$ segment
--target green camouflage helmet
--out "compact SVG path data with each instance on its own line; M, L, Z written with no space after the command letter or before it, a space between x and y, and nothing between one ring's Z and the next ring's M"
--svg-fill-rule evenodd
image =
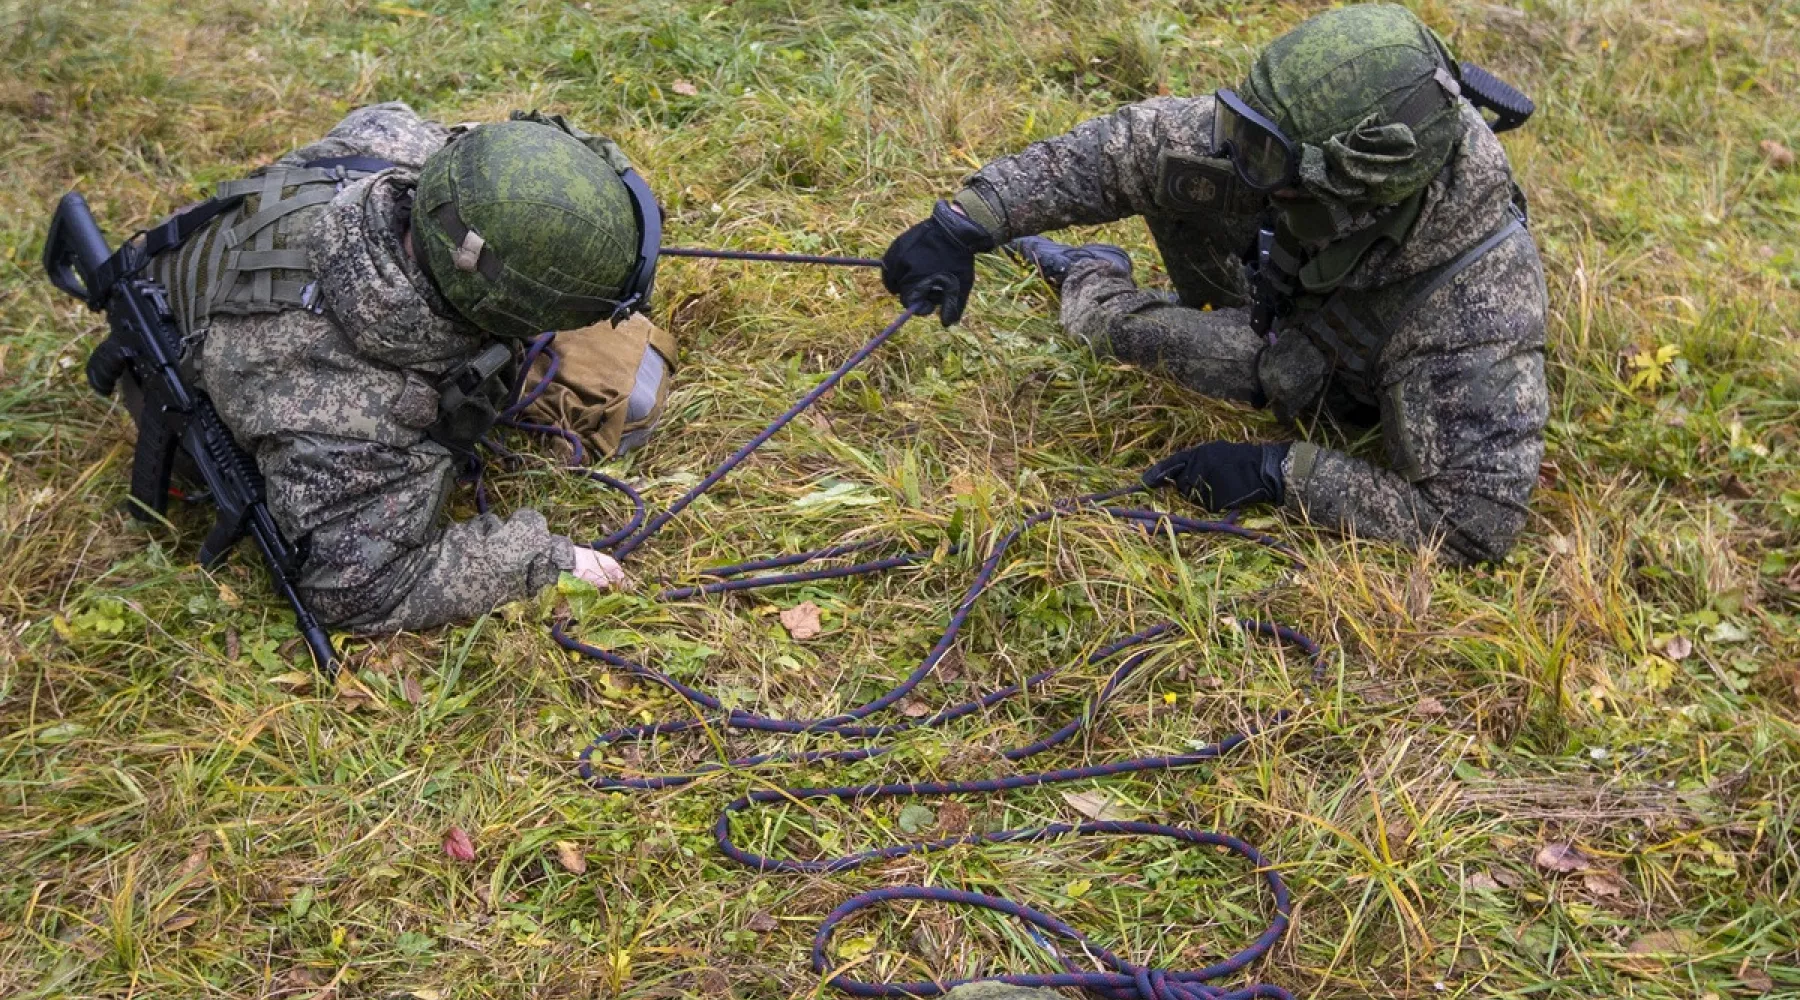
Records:
M641 233L633 201L617 163L545 116L475 126L426 159L417 185L412 218L414 244L422 265L450 304L473 324L496 336L525 339L546 331L575 329L611 317L631 293L629 287L639 268Z
M1327 11L1306 21L1271 44L1253 64L1243 97L1272 120L1301 151L1300 180L1309 195L1348 206L1394 205L1423 189L1449 160L1463 134L1455 64L1444 42L1409 10L1393 4L1363 4Z

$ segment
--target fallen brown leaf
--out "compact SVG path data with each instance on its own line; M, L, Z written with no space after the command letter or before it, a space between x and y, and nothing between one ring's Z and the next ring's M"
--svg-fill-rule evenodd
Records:
M1516 873L1503 869L1495 869L1489 874L1500 886L1507 888L1517 888L1522 880Z
M1566 874L1579 871L1589 866L1588 858L1574 846L1564 843L1549 843L1540 847L1534 856L1533 861L1539 867L1549 871Z
M313 683L313 673L309 671L294 671L277 675L268 679L271 684L288 690L294 693L298 693L310 689Z
M381 704L377 696L359 679L355 677L352 671L345 669L338 672L336 678L336 687L337 699L348 711L354 711L359 709L377 707Z
M1065 792L1061 796L1069 806L1082 815L1095 821L1120 821L1132 819L1132 813L1128 808L1120 806L1104 791L1095 790L1082 792Z
M578 845L568 841L557 841L554 846L558 862L566 871L576 874L584 874L588 868L587 862Z
M1759 995L1768 993L1773 991L1775 985L1768 972L1750 966L1747 956L1735 974L1736 979L1749 991Z
M445 853L454 860L461 862L473 862L476 857L475 849L470 837L462 828L453 826L446 831L442 840L442 846Z
M288 992L319 987L327 982L327 977L319 971L303 966L295 966L288 969L275 981L283 986L282 992Z
M779 615L780 622L794 640L803 641L816 637L821 631L821 610L814 602L808 601L797 606L781 611Z
M960 802L949 801L943 803L937 807L938 827L945 836L959 836L969 831L971 815L969 808Z
M1620 966L1626 970L1648 976L1659 974L1670 965L1695 952L1698 944L1698 938L1695 932L1684 930L1654 932L1640 936L1627 946L1627 957L1619 961Z
M1787 169L1793 167L1796 161L1796 156L1793 151L1778 141L1771 139L1761 141L1759 146L1765 158L1769 161L1771 165L1779 169Z
M1621 895L1625 888L1621 882L1604 873L1588 873L1583 878L1583 885L1586 891L1591 895L1598 898L1612 898Z
M182 883L197 873L207 865L209 859L211 838L203 834L195 838L194 846L176 873L175 882Z
M1502 888L1501 884L1491 875L1485 872L1477 872L1468 876L1464 881L1464 885L1470 889L1488 891L1496 891Z
M408 674L402 681L402 695L409 704L418 705L423 701L423 693L421 685L416 676Z
M241 640L238 631L234 628L228 628L225 637L225 655L228 662L237 663L241 653Z
M768 933L778 929L778 923L772 915L764 910L756 910L748 919L746 925L749 929L758 933Z

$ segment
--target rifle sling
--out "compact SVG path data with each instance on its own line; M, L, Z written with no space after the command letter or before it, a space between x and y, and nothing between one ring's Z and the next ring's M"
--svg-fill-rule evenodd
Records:
M110 290L117 282L134 274L150 259L170 249L181 246L200 229L220 216L237 208L246 196L240 194L232 197L207 199L173 215L162 223L142 233L143 241L129 240L94 271L94 290L103 293Z

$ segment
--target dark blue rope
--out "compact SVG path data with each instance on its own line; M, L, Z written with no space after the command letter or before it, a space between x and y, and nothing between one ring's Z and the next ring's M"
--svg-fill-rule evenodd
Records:
M1159 1000L1217 1000L1227 994L1201 982L1238 972L1265 954L1289 924L1288 892L1275 869L1251 846L1234 837L1160 824L1103 822L986 832L926 842L901 844L819 861L793 861L762 856L736 846L731 834L731 816L756 805L827 798L851 802L893 797L983 794L1146 771L1190 767L1212 760L1254 735L1241 732L1194 751L981 780L761 789L728 803L714 827L715 840L724 856L758 871L832 874L868 863L964 845L1031 842L1067 836L1122 834L1170 837L1184 842L1225 847L1254 863L1275 896L1275 919L1256 941L1224 962L1197 972L1169 973L1132 965L1098 947L1056 918L996 896L929 887L879 890L854 896L826 918L813 942L813 968L823 976L831 971L826 949L833 928L851 913L895 899L915 899L975 905L1016 916L1084 947L1113 971L999 977L999 981L1028 986L1078 986L1114 996ZM759 754L700 766L680 775L606 776L595 771L594 756L606 747L694 731L754 731L880 740L913 729L938 727L981 711L1051 680L1062 668L1056 667L918 720L871 726L860 721L907 695L929 674L955 639L1010 546L1026 529L1051 517L1087 509L1183 534L1200 532L1247 533L1237 525L1192 520L1155 511L1100 506L1118 492L1082 498L1036 513L994 546L931 653L899 685L877 699L827 719L783 720L725 707L716 697L642 664L570 637L559 625L552 631L560 645L667 687L695 706L714 715L619 728L599 736L578 755L581 777L599 790L653 790L684 786L710 773L781 763L854 762L887 755L895 746L878 744L851 749ZM1002 757L1015 763L1063 744L1087 727L1151 651L1128 655L1081 714L1036 742L1002 751ZM856 996L935 996L961 983L868 984L839 975L830 984ZM1316 679L1326 664L1316 642L1285 625L1240 618L1241 628L1297 644L1311 658ZM1177 631L1176 622L1164 622L1110 643L1087 656L1090 665ZM737 580L747 588L786 585L793 573ZM1241 996L1288 997L1276 987L1257 987ZM711 571L726 577L745 571L738 565ZM1286 555L1289 550L1270 539L1271 547ZM1280 712L1270 721L1276 725L1288 717Z
M849 256L819 255L678 247L664 247L659 250L659 255L680 257L772 262L878 268L883 266L881 259Z
M1252 863L1273 897L1274 918L1251 944L1203 970L1169 972L1127 962L1051 915L994 895L935 887L896 887L857 894L827 915L814 937L811 965L835 987L854 996L936 996L972 980L881 984L832 975L827 949L834 929L859 910L899 900L931 901L980 907L1016 917L1087 952L1108 971L1080 971L1065 957L1061 974L985 977L1026 987L1079 987L1116 1000L1293 1000L1279 987L1257 984L1233 992L1206 983L1242 971L1269 951L1292 920L1289 893L1276 868L1254 846L1227 834L1154 823L1101 821L975 833L939 840L902 844L811 862L765 857L736 846L731 834L731 816L756 805L824 799L859 801L890 797L982 794L1132 773L1194 766L1215 759L1260 732L1254 728L1192 751L980 780L759 789L728 803L715 823L715 840L724 856L760 872L839 873L875 861L969 845L1035 842L1069 836L1124 835L1165 837L1189 844L1227 849ZM865 740L885 739L910 730L940 727L1047 683L1064 668L1054 667L921 719L884 724L863 721L901 701L931 674L955 643L980 597L989 588L1008 549L1028 530L1052 518L1080 512L1103 514L1155 534L1217 533L1252 540L1298 564L1298 554L1278 540L1228 521L1201 520L1156 510L1108 505L1109 501L1146 489L1136 485L1058 502L1031 514L994 544L928 654L898 685L866 703L823 719L785 720L727 707L715 696L646 665L572 637L556 622L551 634L562 647L664 686L704 714L616 729L596 737L578 756L582 779L600 790L650 790L680 787L711 773L778 763L854 762L880 757L896 748L888 743L845 749L759 754L700 765L681 775L608 776L597 773L593 757L606 747L695 731L748 731ZM631 487L591 470L580 470L632 498L634 518L596 544L623 560L881 346L915 314L909 308L760 433L654 518L645 522L643 500ZM925 562L935 551L915 551L838 567L766 573L867 551L885 543L865 541L703 570L712 582L673 588L656 595L664 601L875 573ZM1023 760L1063 744L1086 728L1152 650L1140 650L1127 656L1081 713L1042 739L1001 752L1008 761ZM1328 666L1316 641L1282 624L1240 617L1240 628L1294 644L1309 656L1315 685ZM1115 640L1085 657L1090 666L1179 630L1171 620ZM569 431L515 420L524 403L506 413L511 426L570 438ZM547 340L541 337L528 355L551 350ZM1281 711L1269 723L1281 724L1289 715Z
M613 555L621 560L659 531L665 525L726 475L771 437L839 383L847 374L875 351L916 314L909 307L893 321L779 417L718 466L705 478L684 494L642 528L613 547Z

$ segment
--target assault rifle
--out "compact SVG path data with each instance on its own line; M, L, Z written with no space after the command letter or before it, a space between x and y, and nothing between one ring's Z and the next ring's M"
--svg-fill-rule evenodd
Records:
M236 444L206 395L187 384L179 367L182 340L162 285L139 274L148 257L144 247L170 243L172 233L152 232L143 242L133 238L113 254L81 194L70 192L60 200L45 243L44 265L54 286L107 314L111 332L86 361L86 380L99 395L110 397L117 385L138 427L130 490L136 517L149 522L165 512L176 465L203 490L217 511L217 520L199 550L202 564L216 566L248 534L267 562L275 588L293 607L297 625L326 679L336 677L330 639L301 599L292 582L304 560L304 552L284 538L264 503L264 482L252 459ZM166 225L198 226L202 220L178 215Z

